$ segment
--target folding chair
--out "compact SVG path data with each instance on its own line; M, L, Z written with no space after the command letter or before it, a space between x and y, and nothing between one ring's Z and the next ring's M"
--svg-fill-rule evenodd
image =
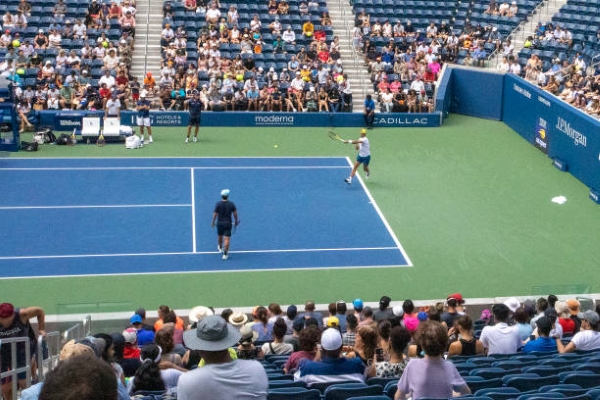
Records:
M82 117L82 122L81 137L96 137L100 135L101 126L100 121L100 117Z
M113 117L115 118L107 118L104 120L103 135L106 137L116 137L120 136L120 122L119 118Z

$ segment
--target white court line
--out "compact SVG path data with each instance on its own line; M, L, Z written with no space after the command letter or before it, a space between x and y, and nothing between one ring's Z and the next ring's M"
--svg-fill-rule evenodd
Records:
M381 211L367 187L359 174L355 174L355 178L357 178L368 197L372 205L382 221L388 232L402 254L407 263L407 266L413 267L412 261L410 259L399 240L396 236L384 215ZM353 164L352 161L347 156L347 161L352 168Z
M195 206L195 192L194 173L194 169L190 168L191 175L190 180L191 178L191 202L192 224L192 252L195 253L197 252L196 243L196 229Z
M0 210L16 210L47 209L79 209L102 208L149 208L156 207L160 208L165 207L189 207L194 205L192 204L131 204L127 205L71 205L49 206L0 206Z
M193 255L218 254L218 251L206 251L204 252L172 252L162 253L158 252L152 253L125 253L103 254L62 255L21 256L1 256L0 260L42 259L57 259L80 258L97 258L114 257L163 256L186 255ZM365 248L344 248L302 249L285 249L263 250L242 250L231 252L232 254L257 253L279 253L302 252L322 252L345 251L385 250L398 250L398 247L369 247Z
M90 170L94 171L111 170L187 170L191 168L193 169L208 170L275 170L298 169L346 169L346 166L243 166L203 167L192 167L188 166L180 167L151 167L147 166L145 167L76 167L76 171L83 171ZM48 167L40 168L36 167L32 168L25 168L9 167L0 169L4 171L74 171L74 167Z

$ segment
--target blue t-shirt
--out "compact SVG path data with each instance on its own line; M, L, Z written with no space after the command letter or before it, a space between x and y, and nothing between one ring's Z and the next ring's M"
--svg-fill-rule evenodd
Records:
M375 102L371 99L365 99L364 104L364 108L370 110L374 110L375 108Z
M236 207L234 203L230 201L226 200L227 201L220 201L216 203L214 211L217 215L217 223L221 225L232 225L232 214L236 211ZM271 338L267 339L270 340Z
M539 352L557 352L557 347L556 340L548 337L539 337L535 340L529 341L524 345L523 350L524 353Z
M200 115L201 113L202 106L202 102L200 100L192 99L191 99L188 104L189 113L191 117L196 117Z
M137 105L140 106L147 106L148 108L148 109L142 109L138 110L138 116L141 118L148 118L150 113L149 113L149 106L150 108L151 104L150 101L143 99L142 101L142 99L138 101Z

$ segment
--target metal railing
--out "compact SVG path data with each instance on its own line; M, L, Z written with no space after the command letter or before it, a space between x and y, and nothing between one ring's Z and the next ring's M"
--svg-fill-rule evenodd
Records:
M63 342L65 343L73 339L76 340L81 339L91 334L91 316L89 315L84 318L82 322L79 322L63 332Z
M4 346L10 346L11 360L10 370L0 373L0 379L10 378L12 387L12 400L17 400L19 385L18 387L19 375L25 373L25 387L29 387L31 384L32 373L31 366L31 360L30 341L29 337L19 337L15 338L9 338L0 340L0 349ZM23 344L25 348L25 365L18 366L17 353L17 345Z
M38 339L37 355L38 365L38 378L41 382L47 373L51 371L57 366L59 359L60 351L62 347L61 334L57 331L46 333L45 337L40 336Z

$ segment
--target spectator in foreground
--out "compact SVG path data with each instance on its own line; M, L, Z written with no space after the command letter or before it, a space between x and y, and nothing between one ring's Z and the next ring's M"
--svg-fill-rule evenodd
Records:
M484 327L481 334L480 339L486 349L488 355L495 354L511 354L516 353L521 346L521 341L517 326L509 326L507 322L510 316L510 308L504 304L495 304L492 309L496 325Z
M117 384L113 370L107 363L94 357L82 356L81 355L72 357L60 363L46 378L39 397L40 400L116 400L118 397Z
M365 367L362 361L358 358L350 358L340 357L342 349L342 338L339 330L332 328L328 328L321 334L321 340L320 361L315 361L305 360L299 364L299 368L294 376L294 380L306 382L308 387L315 383L348 381L365 382Z
M466 314L461 316L455 321L454 330L458 332L459 339L450 344L448 353L448 357L459 355L469 355L484 354L484 347L481 341L477 339L473 336L473 323L471 318ZM449 332L450 335L455 332Z
M554 338L550 337L550 333L553 327L554 321L544 315L536 320L537 332L538 336L535 340L530 340L524 345L523 350L524 353L541 352L547 353L549 352L557 352L557 345Z
M387 350L388 359L382 361L375 358L373 361L372 368L369 367L368 376L374 376L382 378L400 378L408 362L408 357L403 356L406 348L411 339L411 336L408 330L404 327L398 325L391 329L389 344L389 348L382 350Z
M184 340L187 347L193 350L198 350L205 362L205 366L183 374L179 379L177 390L179 400L250 399L267 399L268 380L265 370L259 362L248 360L232 360L228 349L236 344L241 337L240 331L220 317L212 315L202 319L195 330L189 330L184 333Z
M578 316L581 320L581 327L579 332L575 334L569 343L565 346L560 339L556 339L556 342L559 353L567 353L576 351L591 351L600 349L600 333L598 330L600 326L600 317L598 313L592 310L588 310Z
M442 324L432 321L427 321L420 324L415 336L416 340L421 346L425 354L425 358L413 359L406 367L398 383L398 389L394 397L395 400L405 399L410 394L414 400L425 397L434 398L451 398L454 390L462 395L472 393L452 362L446 361L443 357L447 344L447 331Z

